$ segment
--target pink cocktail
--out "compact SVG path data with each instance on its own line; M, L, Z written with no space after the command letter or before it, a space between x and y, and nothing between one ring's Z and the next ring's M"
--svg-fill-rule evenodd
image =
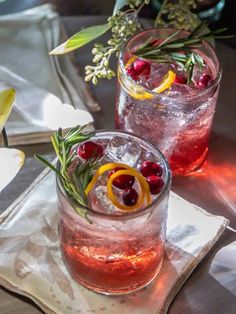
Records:
M90 148L98 145L95 151L102 155L100 169L100 175L90 181L88 197L88 206L84 207L76 203L66 192L62 185L59 176L57 180L58 202L60 211L59 226L59 233L62 256L65 264L72 277L82 285L97 292L108 294L116 294L127 293L142 288L154 279L161 267L163 261L168 199L170 186L170 173L163 155L151 144L133 135L121 132L104 132L96 133L90 140ZM86 162L86 155L83 144L75 148L80 153L76 162ZM108 196L108 180L112 180L112 191L119 205L115 205ZM143 199L141 197L143 180L150 185L150 190L146 191ZM113 181L111 176L117 175L119 171L126 171L131 169L131 174L119 175ZM86 219L80 216L76 211L79 207L87 212ZM143 201L138 206L137 196ZM117 168L118 163L124 165ZM75 169L72 164L71 171Z
M179 63L171 60L166 63L160 63L154 60L145 60L134 55L136 50L147 40L153 40L153 45L159 44L176 31L172 29L151 29L143 32L137 35L130 40L125 47L120 57L118 71L118 83L116 103L116 116L115 120L117 128L128 131L141 136L148 140L161 150L168 160L171 168L174 175L185 174L198 168L204 160L207 154L209 137L216 105L221 75L221 69L216 55L213 49L208 42L203 41L200 47L194 49L202 59L204 63L203 67L194 66L191 82L187 82L187 77L186 73ZM168 86L168 73L174 73L175 77L174 81L163 91L159 93L155 91L166 81ZM184 32L177 34L177 38L182 38L188 35Z

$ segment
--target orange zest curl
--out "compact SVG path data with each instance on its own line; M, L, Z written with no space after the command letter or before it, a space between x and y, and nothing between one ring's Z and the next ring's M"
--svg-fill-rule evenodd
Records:
M145 179L138 171L131 167L125 164L119 163L107 163L99 168L96 173L87 187L85 191L86 197L94 186L98 180L100 176L109 170L119 167L125 168L117 171L110 176L107 182L107 196L115 206L122 210L126 210L128 211L137 209L141 207L145 201L146 205L151 204L152 200L151 195L148 184ZM113 192L112 184L115 179L121 175L129 175L133 176L138 180L140 187L140 192L137 203L132 206L127 206L119 202Z
M160 93L161 93L170 88L174 81L176 77L176 74L171 70L169 70L163 79L161 83L158 87L154 88L153 91L159 94Z

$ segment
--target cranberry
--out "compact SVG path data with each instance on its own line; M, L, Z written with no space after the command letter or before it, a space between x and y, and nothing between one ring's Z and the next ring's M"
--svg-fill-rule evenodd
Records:
M89 141L82 143L79 147L77 151L78 155L82 158L87 160L88 159L94 157L101 157L103 154L103 147L102 145L92 141Z
M138 60L140 59L136 60L135 60L133 64L134 69L136 74L139 75L147 75L147 77L150 73L150 64L149 62L144 60Z
M199 79L197 83L197 86L200 88L205 88L209 86L212 80L211 76L206 74L203 74Z
M136 81L137 80L139 79L139 75L137 74L136 73L134 69L133 63L127 68L127 72L131 77L132 79Z
M144 75L148 76L150 73L150 63L146 61L138 59L139 60L135 60L127 69L127 73L135 80L138 80L140 75Z
M174 82L174 83L183 84L187 84L187 79L185 77L181 76L176 76Z
M122 197L123 203L127 206L132 206L136 204L138 200L138 194L136 190L132 188L127 188L129 189L125 189L125 191L123 193Z
M141 167L140 171L143 176L147 177L151 175L155 175L160 176L162 175L162 167L158 164L154 162L150 161L146 160L148 161L143 161Z
M149 185L150 190L151 194L155 195L159 193L162 189L164 185L164 183L163 179L158 176L154 175L151 175L146 178L146 179Z
M134 176L128 175L121 175L114 179L112 184L116 187L123 190L127 189L132 187L135 181L135 180ZM109 173L109 177L117 171L120 170L124 170L124 168L120 167L116 167Z
M153 46L158 46L160 42L160 40L156 39L157 40L153 40L150 44Z

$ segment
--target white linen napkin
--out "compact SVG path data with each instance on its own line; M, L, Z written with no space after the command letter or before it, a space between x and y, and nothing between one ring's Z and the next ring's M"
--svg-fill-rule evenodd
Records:
M28 297L41 307L47 313L67 314L76 313L101 313L107 314L116 313L141 314L161 314L166 313L171 302L181 287L197 265L203 258L218 239L228 224L228 220L223 217L211 215L200 208L186 201L172 192L170 196L167 227L167 240L165 248L165 256L162 268L156 279L146 288L128 295L115 297L100 295L86 289L71 279L63 263L60 252L57 231L57 221L58 213L56 200L55 181L54 173L45 170L13 205L0 216L0 284L13 291Z
M79 109L75 109L72 105L64 104L56 95L36 86L2 66L0 66L0 91L12 87L16 90L16 100L14 104L12 112L6 125L10 139L14 139L18 144L24 144L28 141L40 142L49 141L52 130L56 130L60 127L66 129L74 126L78 124L84 125L93 122L93 118L89 112Z
M1 44L0 55L0 90L7 86L15 88L17 92L17 102L6 126L10 144L23 144L49 141L51 131L44 119L45 114L44 109L48 107L51 102L54 104L70 104L74 109L87 110L96 110L97 104L89 93L83 91L87 88L84 82L78 75L68 55L66 55L60 58L48 55L49 51L61 42L61 36L65 36L59 18L52 5L47 4L18 13L2 16L0 18L0 40ZM90 123L93 117L89 116ZM80 121L78 118L78 125Z

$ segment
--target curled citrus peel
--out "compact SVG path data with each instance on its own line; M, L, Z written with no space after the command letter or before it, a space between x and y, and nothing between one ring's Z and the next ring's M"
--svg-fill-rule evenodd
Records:
M176 74L171 70L169 70L162 81L160 85L152 90L153 92L160 93L164 92L165 90L170 88L174 81L176 77Z
M107 182L107 195L114 205L120 209L125 210L132 210L140 208L141 206L144 202L145 199L146 201L146 205L149 205L152 201L152 200L148 184L143 176L136 170L129 166L125 164L119 163L107 163L99 168L96 173L93 177L91 181L88 185L85 191L86 196L87 196L94 186L98 180L100 176L106 172L106 171L111 170L115 168L120 167L124 168L124 169L116 171L115 173L110 176ZM114 193L113 192L112 182L120 175L131 175L135 177L138 181L140 186L140 192L138 200L136 204L132 206L127 206L123 204L119 203Z
M119 170L110 176L110 177L107 182L107 194L109 198L115 206L123 210L132 210L140 208L143 203L144 203L144 199L146 198L147 205L151 203L151 198L148 185L146 181L141 174L139 174L136 170L131 168L132 169L123 170ZM137 178L138 181L140 185L140 192L137 203L135 205L131 206L127 206L120 203L118 201L114 193L113 194L112 184L113 180L114 180L121 175L131 175Z
M137 100L153 99L153 95L147 92L143 89L143 87L136 85L135 86L133 82L128 82L130 81L126 78L121 78L121 75L118 70L118 79L123 90L133 98Z
M98 180L100 176L106 172L106 171L111 170L119 166L120 167L124 167L122 168L128 169L129 166L125 165L127 164L117 163L109 163L102 165L97 171L90 182L85 190L85 195L87 196L94 186ZM132 169L131 166L130 168Z
M132 58L131 56L125 65L125 69L126 69L138 58L136 56L132 56Z
M121 78L120 80L120 76L118 72L118 77L119 81L122 86L123 89L133 98L137 100L142 100L151 99L155 96L154 95L145 91L143 87L134 84L127 81L126 81L124 85ZM163 79L159 86L153 89L152 92L159 94L170 88L172 84L173 84L176 77L176 73L171 70L169 70ZM125 69L127 65L132 58L131 58L127 63L125 67Z

